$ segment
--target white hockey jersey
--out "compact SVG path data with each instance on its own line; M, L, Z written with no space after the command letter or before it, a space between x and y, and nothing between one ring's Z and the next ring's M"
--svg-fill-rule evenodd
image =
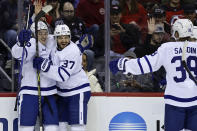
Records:
M180 107L188 107L192 106L197 105L197 86L189 76L189 75L186 71L181 63L183 48L184 42L169 42L161 45L156 52L151 55L147 55L141 58L133 59L130 60L125 63L125 69L127 74L129 72L135 75L138 75L146 73L153 72L157 70L162 66L165 68L166 72L166 78L167 84L164 96L165 102L167 104L168 104ZM192 74L197 78L197 43L193 42L188 42L188 45L186 49L186 61L189 68Z
M33 68L33 58L35 57L36 53L36 40L33 38L31 38L29 42L26 44L25 48L25 52L23 62L22 76L20 92L19 93L21 94L26 93L24 94L29 94L38 95L37 89L38 91L37 76L37 70ZM48 78L48 77L43 76L43 72L40 72L40 79L41 95L43 96L55 94L57 93L56 83L57 82L53 80ZM52 51L53 50L56 48L56 44L54 39L53 36L49 35L47 41L46 46L45 46L39 42L38 41L39 49L39 56L43 57L44 58L49 58ZM12 53L13 57L19 60L21 60L22 52L23 52L23 48L18 46L17 43L12 47Z
M49 71L44 74L45 75L48 77L57 81L58 95L63 96L70 96L83 92L90 91L90 85L88 79L88 78L85 72L82 68L82 55L78 47L75 43L71 42L69 45L62 50L60 51L56 50L52 58L53 64L50 68Z

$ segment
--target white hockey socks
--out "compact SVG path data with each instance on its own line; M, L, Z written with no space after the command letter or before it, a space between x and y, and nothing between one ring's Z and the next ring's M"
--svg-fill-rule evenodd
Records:
M57 131L68 131L68 123L66 122L59 122L59 130Z
M85 125L71 125L71 131L86 131L86 129Z
M19 126L18 130L21 131L34 131L34 126Z
M59 127L58 125L44 125L44 131L58 131Z

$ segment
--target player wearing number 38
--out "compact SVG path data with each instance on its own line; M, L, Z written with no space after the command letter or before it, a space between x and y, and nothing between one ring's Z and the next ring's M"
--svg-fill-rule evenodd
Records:
M178 19L172 26L172 36L177 42L171 42L165 43L160 46L156 52L151 55L147 55L141 58L134 59L122 58L116 60L112 60L109 65L112 73L115 74L119 71L123 72L125 74L129 74L140 75L146 73L153 72L157 70L162 66L166 69L166 78L167 84L164 96L165 102L165 131L179 131L183 129L188 129L193 131L197 131L197 123L196 125L197 117L197 86L195 80L197 77L197 43L188 41L192 35L193 31L193 25L191 21L187 19ZM185 69L182 63L182 54L185 54L186 63L190 71L191 75ZM192 78L192 74L196 78L194 79Z

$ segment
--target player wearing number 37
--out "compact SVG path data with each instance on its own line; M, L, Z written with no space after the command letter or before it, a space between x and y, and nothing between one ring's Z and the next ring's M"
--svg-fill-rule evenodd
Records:
M57 101L58 105L59 121L60 121L59 126L59 131L68 131L67 126L70 125L70 131L85 131L85 126L87 118L87 105L90 98L90 85L87 76L85 72L82 68L82 54L85 49L90 47L84 45L88 41L92 41L92 37L88 35L82 37L79 41L80 44L77 47L77 44L71 41L71 33L69 27L66 25L57 25L55 28L54 35L57 43L57 47L52 58L52 63L48 60L41 57L35 58L33 62L33 67L42 71L45 76L57 81L58 93L59 97Z
M165 127L165 131L179 131L183 129L188 129L193 131L197 131L197 123L196 125L197 117L197 86L192 77L185 69L182 63L182 54L185 53L186 63L192 75L197 79L197 43L188 41L193 34L193 25L191 21L187 19L178 19L172 26L172 36L177 42L171 42L165 43L160 46L156 52L151 55L147 55L141 58L134 59L122 58L115 60L110 61L109 67L112 73L115 74L119 71L123 72L125 74L130 74L139 75L156 71L162 66L166 69L166 78L167 84L164 96L165 102L165 121L164 123ZM188 47L183 48L186 44Z

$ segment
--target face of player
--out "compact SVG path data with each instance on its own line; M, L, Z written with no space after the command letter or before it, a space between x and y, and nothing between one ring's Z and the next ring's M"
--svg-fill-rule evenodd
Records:
M73 5L69 2L65 2L63 8L63 15L67 20L71 20L74 16L74 9Z
M38 33L38 41L44 45L46 45L46 41L48 36L48 31L46 30L39 30Z
M63 36L58 36L57 38L58 48L62 50L63 49L70 43L70 36L66 35L61 35Z
M82 56L82 65L84 70L88 69L87 68L87 57L84 53Z

